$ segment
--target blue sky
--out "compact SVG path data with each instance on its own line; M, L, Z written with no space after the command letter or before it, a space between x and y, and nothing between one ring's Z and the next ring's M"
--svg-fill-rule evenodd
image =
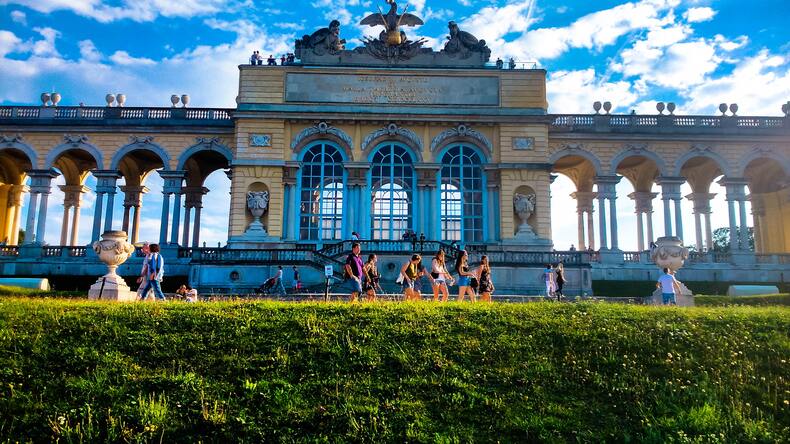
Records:
M790 4L787 0L738 1L734 0L549 1L467 0L412 0L408 9L425 19L425 26L406 30L412 36L426 37L436 48L443 43L448 19L457 21L462 28L486 40L496 56L537 63L548 71L550 113L590 113L593 100L612 101L616 112L654 112L655 100L676 101L679 114L714 114L717 104L737 102L743 115L781 115L780 106L790 98L790 45L787 32ZM60 91L63 105L102 105L105 93L126 93L128 106L169 106L170 94L190 93L192 106L234 106L237 84L237 65L244 62L252 50L277 54L291 51L294 39L339 18L343 35L353 47L363 35L377 30L356 25L363 16L386 4L375 0L273 0L267 1L211 0L0 0L0 104L36 104L41 91ZM204 240L222 242L228 214L207 209L204 215ZM145 201L146 238L157 237L160 192L150 192ZM554 209L568 208L571 189L563 178L553 185ZM575 228L564 227L555 219L555 240L558 248L575 241ZM53 203L46 240L57 244L60 218ZM211 177L209 188L226 197L227 180L220 174ZM634 213L631 201L619 198L621 215ZM726 225L726 209L714 214L714 226ZM628 249L636 247L627 235L621 235L621 245ZM621 219L621 231L630 232L633 225ZM622 197L631 191L625 183L617 190ZM162 187L153 176L148 188ZM693 233L693 223L685 223L686 232ZM662 218L659 211L654 218L659 227ZM83 219L90 220L88 205Z

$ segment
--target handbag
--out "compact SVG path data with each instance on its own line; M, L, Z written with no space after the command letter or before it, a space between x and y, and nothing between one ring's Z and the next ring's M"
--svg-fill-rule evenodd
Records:
M477 291L479 283L477 278L475 277L471 277L470 280L469 286L475 291Z
M395 282L398 284L402 284L404 279L402 272L398 277Z

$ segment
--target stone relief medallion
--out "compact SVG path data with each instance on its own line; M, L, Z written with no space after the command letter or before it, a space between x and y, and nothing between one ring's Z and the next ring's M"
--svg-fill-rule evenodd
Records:
M269 134L250 134L250 145L256 147L271 147L271 140L272 136Z
M534 150L534 137L514 137L512 141L513 148L516 150Z

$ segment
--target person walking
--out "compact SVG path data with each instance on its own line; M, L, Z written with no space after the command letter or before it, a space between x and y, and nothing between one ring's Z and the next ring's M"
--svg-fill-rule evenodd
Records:
M283 275L284 275L282 266L278 266L278 271L276 272L275 279L276 279L275 284L275 290L281 295L286 295L286 290L284 286L283 279Z
M137 279L136 283L140 284L137 291L137 300L146 300L150 294L147 293L143 294L143 290L146 286L148 282L148 262L150 259L151 252L150 251L150 246L148 242L145 242L141 248L141 252L143 253L144 257L140 275Z
M472 303L476 302L476 295L473 288L470 286L471 282L471 278L475 276L474 274L469 271L468 262L468 254L466 250L461 250L456 260L455 269L459 276L458 280L459 292L457 301L462 302L466 294L469 294L470 300Z
M160 254L160 249L158 244L152 244L149 246L150 250L150 259L147 260L147 267L146 272L148 277L148 281L141 294L146 295L149 290L153 290L155 298L158 300L167 301L161 289L161 283L164 273L164 261Z
M661 289L662 295L662 301L663 305L676 305L676 294L680 292L680 284L671 272L669 268L664 268L663 271L664 274L659 277L656 286L657 288Z
M406 301L415 300L416 298L415 286L419 275L418 263L421 262L421 258L419 254L413 254L410 260L403 265L401 269L402 283L404 298Z
M347 278L347 281L351 287L350 302L357 302L359 296L362 292L362 281L364 274L364 266L360 256L361 251L361 247L359 243L355 242L352 245L352 252L347 257L344 267L345 274Z
M478 288L481 301L492 302L491 295L495 289L491 277L491 271L488 256L484 255L481 258L481 265L478 270Z
M300 273L299 272L298 268L294 264L293 269L293 276L292 285L294 292L296 292L301 289Z
M445 256L445 252L440 249L433 258L431 265L431 276L433 280L433 301L437 303L440 291L442 295L442 302L447 302L449 298L449 293L448 286L452 285L454 281L452 277L446 268Z
M363 270L365 278L363 289L366 295L366 300L373 303L376 299L376 290L380 288L379 283L380 279L380 275L377 269L377 258L376 254L370 254L366 262L363 267Z
M556 289L555 293L558 301L560 301L563 296L563 287L565 282L564 271L564 266L562 262L557 264L556 273Z
M552 298L555 290L556 286L555 276L553 271L553 267L551 264L547 264L545 269L543 273L543 279L545 283L546 289L546 298Z

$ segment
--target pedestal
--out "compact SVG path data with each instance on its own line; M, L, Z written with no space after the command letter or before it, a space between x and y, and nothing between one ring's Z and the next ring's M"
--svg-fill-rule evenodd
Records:
M694 298L692 292L680 281L680 294L676 294L676 302L677 306L689 307L694 305ZM663 299L661 289L656 289L651 296L647 297L644 304L651 305L663 305Z
M137 293L132 291L121 277L117 275L106 275L99 278L89 289L88 296L89 300L107 300L127 302L136 301Z
M551 240L538 237L529 224L522 224L514 237L509 239L505 239L501 242L506 245L523 246L525 250L542 251L551 251L553 247L553 243Z

